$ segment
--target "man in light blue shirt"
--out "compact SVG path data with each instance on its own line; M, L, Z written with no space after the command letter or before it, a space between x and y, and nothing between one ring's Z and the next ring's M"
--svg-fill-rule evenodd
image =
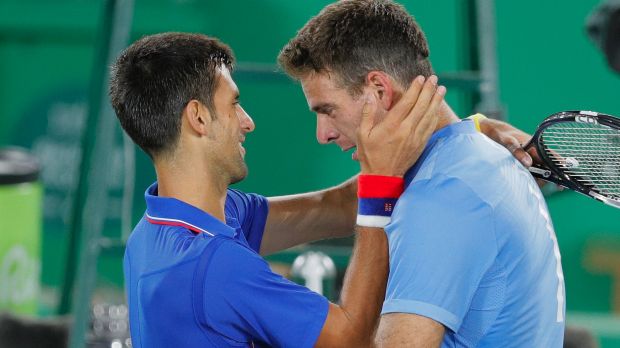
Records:
M451 124L435 132L422 156L405 176L407 188L395 207L391 224L386 227L390 248L390 274L382 314L409 313L430 318L446 327L442 347L462 346L471 347L524 346L551 347L562 341L565 303L562 271L557 243L545 202L533 178L507 151L476 131L471 120Z
M380 347L562 347L565 305L564 286L559 250L545 202L533 178L507 151L476 132L474 121L461 121L445 101L438 113L438 122L435 132L422 156L406 175L406 190L394 207L391 223L385 227L390 248L390 269L385 300L375 342ZM369 104L378 115L387 113L402 96L410 80L420 74L436 85L429 57L429 49L423 32L403 7L388 0L348 0L329 5L307 23L281 51L278 62L288 74L300 81L310 109L317 114L317 139L321 144L335 143L344 151L357 148L361 109ZM529 138L516 134L507 147L517 156L525 154L519 145ZM412 140L420 136L411 129ZM354 150L353 159L360 157Z

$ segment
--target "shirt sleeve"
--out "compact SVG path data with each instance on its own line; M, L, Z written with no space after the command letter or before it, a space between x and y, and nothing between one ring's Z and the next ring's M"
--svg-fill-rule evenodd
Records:
M462 180L451 178L434 178L429 181L416 182L410 186L398 202L392 217L392 223L386 227L390 250L390 273L382 314L397 312L418 314L439 322L454 332L458 331L483 276L492 265L497 255L497 246L494 223L491 214L491 207L482 200Z
M328 302L326 298L286 279L272 272L265 260L255 253L244 247L233 242L221 244L217 250L206 274L204 309L208 324L223 335L238 342L259 341L269 346L288 347L313 347L320 334L328 312Z
M257 194L247 193L232 189L228 189L228 197L229 201L234 207L232 214L236 215L248 243L251 248L258 253L260 249L264 230L268 213L268 202L266 197Z

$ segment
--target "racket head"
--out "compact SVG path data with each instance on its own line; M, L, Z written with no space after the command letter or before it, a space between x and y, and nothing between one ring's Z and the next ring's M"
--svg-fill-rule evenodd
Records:
M544 164L554 175L551 180L561 185L596 199L614 207L620 208L620 119L610 115L589 111L563 111L549 116L541 123L528 146L534 146Z

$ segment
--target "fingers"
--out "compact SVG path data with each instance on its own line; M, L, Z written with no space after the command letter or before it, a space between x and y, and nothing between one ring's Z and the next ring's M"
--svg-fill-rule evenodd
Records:
M431 96L430 102L423 100L425 92L423 91L416 105L408 117L403 124L405 127L409 127L411 129L415 129L422 126L425 119L429 119L434 120L438 119L438 115L439 109L446 93L446 88L443 86L438 86ZM425 91L428 87L428 94L434 88L433 86L425 87Z
M440 86L433 95L429 105L417 105L411 112L409 117L406 121L406 125L410 127L410 129L414 129L414 133L418 133L420 129L425 129L429 124L434 125L438 119L438 110L446 91L445 87ZM423 103L421 96L417 104ZM434 131L434 126L430 131L430 132Z
M382 128L386 130L399 130L412 133L419 136L422 130L428 133L433 133L437 120L436 114L446 92L445 87L441 86L437 87L438 76L433 75L426 79L422 76L418 76L412 83L409 88L389 112L383 123L385 123ZM366 97L364 105L362 109L362 117L359 129L359 135L367 137L376 125L376 116L378 105L375 94L371 94Z
M362 117L359 129L361 134L368 134L374 126L375 122L376 110L377 105L374 99L374 95L370 95L365 97L366 99L362 111Z
M437 114L445 93L445 87L437 88L437 76L432 76L425 80L421 75L413 81L411 86L402 96L381 122L377 123L377 114L381 104L377 96L373 94L366 97L362 110L362 118L357 136L357 152L363 172L376 173L388 173L389 175L402 176L418 158L436 127L439 118Z
M426 80L424 76L417 76L413 81L405 92L402 97L395 105L392 109L392 112L395 116L395 121L398 122L403 119L407 117L416 104L421 91L425 84L425 80Z
M427 117L423 118L421 122L418 124L413 132L413 140L418 142L421 144L425 144L434 132L436 128L439 118L434 115ZM423 147L426 145L422 145L422 149Z
M406 126L412 126L419 122L426 114L432 108L438 106L441 100L441 99L438 100L434 98L436 94L437 88L437 77L433 75L427 79L419 96L416 103L413 108L407 116L406 121ZM437 104L431 105L433 101L438 102ZM442 88L442 92L445 93L445 88ZM441 94L440 98L444 98Z
M446 95L447 90L445 86L438 86L436 90L431 101L431 103L430 108L436 110L444 99L445 93Z
M501 138L501 143L510 151L513 156L527 168L532 167L532 158L521 146L521 145L515 137L509 136L505 136Z
M439 119L439 109L440 107L446 92L446 88L442 86L438 86L432 95L429 105L424 105L423 96L421 95L416 106L412 111L412 115L404 122L408 124L404 126L409 129L415 140L425 143L435 130ZM431 80L431 86L424 86L430 91L435 88ZM421 94L425 94L424 90Z
M482 132L494 141L504 146L526 167L530 167L534 163L541 163L541 159L535 147L531 145L532 136L504 122L491 119L485 119L481 121L481 128ZM526 144L525 147L521 144Z
M438 82L437 76L433 75L427 79L419 96L414 106L412 111L415 112L425 111L429 106L430 102L432 98L435 93L437 86L437 80Z
M535 163L542 163L542 160L535 147L530 147L526 152L531 158Z
M525 133L517 130L516 134L514 142L519 142L520 139L522 144L526 139L525 146L519 145L518 148L513 151L511 151L520 162L528 169L533 163L543 163L539 155L535 146L533 146L533 138ZM520 137L518 140L516 137Z
M439 117L433 112L430 112L424 117L420 121L420 122L414 125L414 129L411 131L413 140L425 144L436 129Z
M520 136L521 140L521 141L526 140L525 145L521 147L524 152L529 156L534 163L541 163L542 161L538 153L536 148L533 143L533 137L529 136L521 131L521 134L517 133L517 136Z
M512 153L514 157L518 160L527 168L531 167L533 161L531 156L525 151L521 148L516 148Z

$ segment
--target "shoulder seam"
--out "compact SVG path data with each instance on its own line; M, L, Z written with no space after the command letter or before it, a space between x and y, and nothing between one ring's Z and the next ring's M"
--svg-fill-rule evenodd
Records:
M488 200L483 199L480 195L470 184L458 177L450 175L444 174L446 173L438 173L433 176L434 179L435 178L442 177L446 179L451 179L456 180L461 183L469 189L476 197L478 199L492 210L495 208L487 201ZM423 179L417 182L431 182L433 178L427 178L429 179Z

